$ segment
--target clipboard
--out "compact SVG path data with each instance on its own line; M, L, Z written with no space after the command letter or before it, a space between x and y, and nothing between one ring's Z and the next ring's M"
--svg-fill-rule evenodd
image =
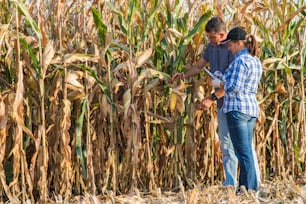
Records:
M211 73L208 69L204 67L204 70L211 78L216 79L217 79L217 77Z

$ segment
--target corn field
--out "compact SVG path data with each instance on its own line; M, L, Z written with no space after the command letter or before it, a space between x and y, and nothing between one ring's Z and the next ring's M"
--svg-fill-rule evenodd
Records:
M250 1L228 0L220 1L180 0L92 0L43 0L0 0L0 193L1 201L46 201L56 194L68 200L74 195L89 193L93 195L121 194L131 192L152 192L178 189L182 185L190 189L199 183L210 185L220 184L224 178L217 129L216 106L204 111L195 110L195 102L212 91L209 77L203 73L188 81L172 81L171 76L177 72L183 72L200 57L208 41L204 28L210 17L218 15L225 20L229 29L238 25L255 35L259 43L260 55L264 70L258 94L260 116L256 122L254 138L262 179L267 180L278 178L306 179L306 125L305 116L306 0L295 1L263 0Z

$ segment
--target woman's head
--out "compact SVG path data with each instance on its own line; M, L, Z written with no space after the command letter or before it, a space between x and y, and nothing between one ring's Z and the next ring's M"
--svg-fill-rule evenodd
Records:
M258 51L258 47L257 42L254 36L250 34L247 34L247 32L241 28L240 27L236 27L232 29L231 29L228 34L226 39L221 42L224 43L228 43L228 47L230 51L234 54L245 48L248 48L249 53L254 56L257 55Z

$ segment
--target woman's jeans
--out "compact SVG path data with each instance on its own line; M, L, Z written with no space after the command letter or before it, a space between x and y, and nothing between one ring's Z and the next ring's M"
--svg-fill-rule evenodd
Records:
M254 126L256 118L240 112L236 111L232 111L227 113L226 112L226 117L231 139L234 147L235 153L239 161L240 167L239 186L245 186L248 191L250 189L258 191L258 180L256 175L255 160L253 152L254 151L253 140L253 134ZM256 161L257 165L258 167L258 162Z

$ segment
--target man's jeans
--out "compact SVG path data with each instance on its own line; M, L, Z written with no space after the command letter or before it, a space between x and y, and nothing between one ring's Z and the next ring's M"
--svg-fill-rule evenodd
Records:
M230 137L227 123L226 116L220 109L217 109L218 123L218 130L222 154L222 158L225 175L225 180L223 183L224 186L229 185L235 186L236 184L237 178L237 174L238 160L235 154L234 148Z
M236 155L238 158L240 165L239 186L244 185L247 189L258 190L258 184L259 182L257 177L255 161L254 155L253 135L253 131L256 118L242 113L237 111L231 111L226 114L227 121L231 139L233 144ZM256 157L257 169L258 167L258 162Z

